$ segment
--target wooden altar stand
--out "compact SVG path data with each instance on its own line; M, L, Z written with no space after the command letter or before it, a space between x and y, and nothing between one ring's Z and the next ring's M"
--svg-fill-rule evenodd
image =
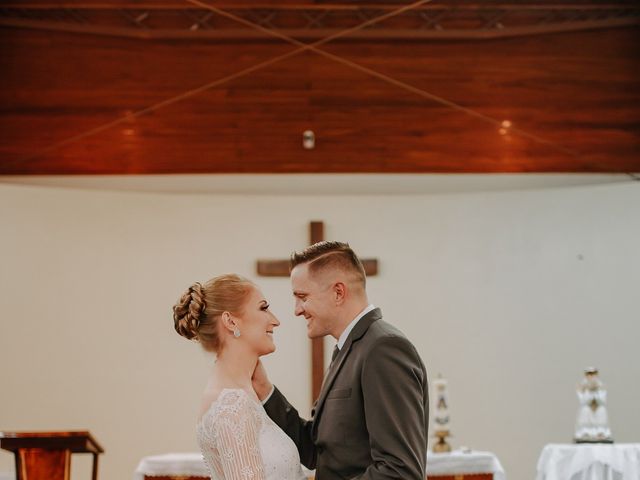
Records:
M97 480L98 455L105 451L87 431L80 431L76 432L0 432L0 448L14 452L16 465L16 480L70 480L71 453L89 453L93 455L92 480Z

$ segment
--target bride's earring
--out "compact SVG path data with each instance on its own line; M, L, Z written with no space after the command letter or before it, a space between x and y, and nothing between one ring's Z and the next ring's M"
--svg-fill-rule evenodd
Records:
M239 327L235 327L234 332L233 330L233 334L235 338L239 338L241 334L239 329L237 328Z

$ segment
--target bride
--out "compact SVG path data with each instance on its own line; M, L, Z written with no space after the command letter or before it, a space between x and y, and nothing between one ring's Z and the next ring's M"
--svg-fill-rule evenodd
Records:
M269 310L269 305L256 285L244 278L233 273L213 278L204 284L194 283L182 296L173 308L175 329L181 336L198 341L206 351L215 353L217 357L203 395L199 421L196 428L198 443L213 480L301 480L305 478L300 463L299 454L294 443L267 415L252 387L251 379L260 356L274 352L273 330L281 323Z

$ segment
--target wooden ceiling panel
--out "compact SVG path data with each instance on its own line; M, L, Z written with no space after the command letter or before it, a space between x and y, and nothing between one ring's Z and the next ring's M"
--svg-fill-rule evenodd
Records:
M329 52L495 120L509 120L513 126L501 132L499 125L447 106L311 52L305 52L135 118L133 113L296 48L281 42L157 41L1 28L0 43L7 70L0 79L0 174L287 172L640 172L640 96L638 28L625 28L484 41L396 42L341 42L323 47ZM302 131L312 128L318 137L315 150L302 149ZM92 135L81 135L114 120L122 121ZM76 140L48 150L53 145L80 135Z
M379 61L384 55L351 59L373 69L404 80L410 84L496 119L510 120L515 127L548 141L579 154L575 159L576 165L591 165L595 168L637 168L640 137L640 75L637 30L630 29L626 31L610 31L605 35L579 34L560 34L533 38L480 42L474 45L440 45L419 49L422 65L412 69L401 67L409 63L408 56L394 56L390 63ZM345 57L349 54L332 46L332 52ZM455 61L447 61L447 52ZM565 162L565 169L572 162Z

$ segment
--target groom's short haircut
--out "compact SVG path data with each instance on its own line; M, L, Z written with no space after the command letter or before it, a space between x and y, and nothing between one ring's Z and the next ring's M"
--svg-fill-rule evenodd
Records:
M298 265L307 263L310 273L316 273L330 269L338 269L353 274L357 282L362 284L363 289L366 285L366 276L364 268L359 258L351 248L348 243L333 241L321 241L310 246L300 252L295 252L291 255L290 262L290 268L292 269Z

